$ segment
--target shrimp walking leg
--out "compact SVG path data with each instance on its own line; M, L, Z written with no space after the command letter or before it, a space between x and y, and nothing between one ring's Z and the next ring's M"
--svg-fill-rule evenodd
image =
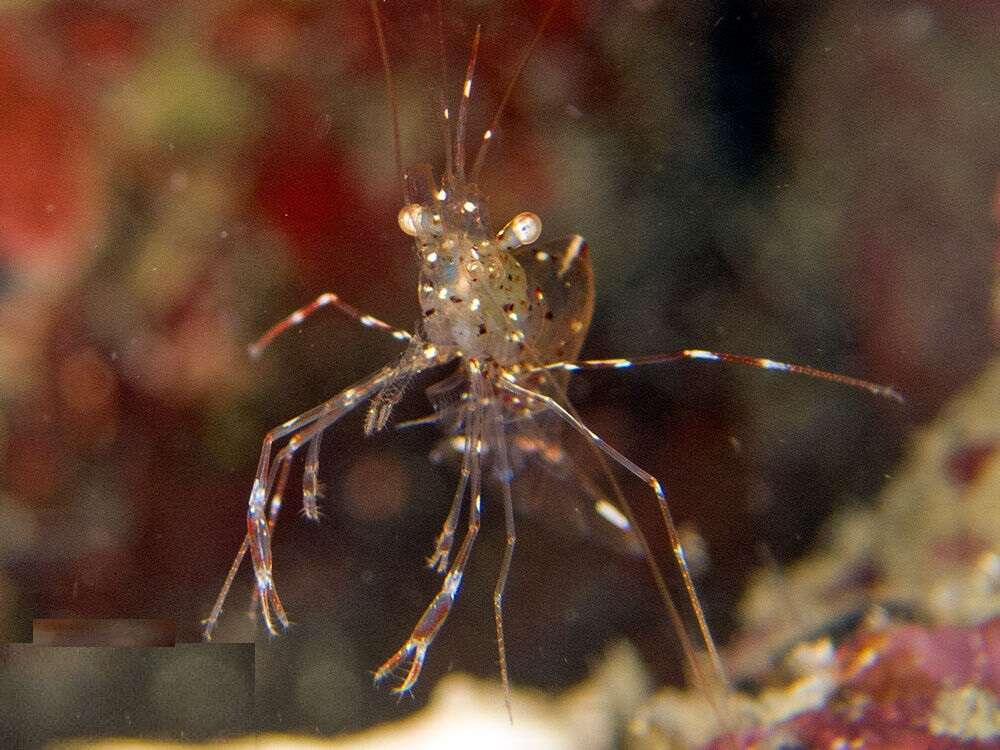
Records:
M470 468L466 457L469 451L469 441L464 441L462 465L460 471L460 476L449 512L435 543L435 550L426 560L427 567L436 571L440 574L444 574L448 568L448 564L451 551L453 545L463 499L468 485Z
M630 358L619 358L552 362L533 369L528 372L564 370L570 372L588 369L626 369L639 366L660 364L682 360L694 360L740 364L768 370L797 374L829 381L870 392L874 395L888 398L900 402L904 401L903 396L893 388L868 381L808 366L776 361L766 358L697 349L684 349L668 353Z
M248 529L220 590L209 616L202 622L203 628L202 635L205 640L211 640L219 617L232 583L246 553L250 546L253 536L252 532ZM263 462L265 453L269 454L273 442L280 439L313 422L320 416L324 405L320 405L276 428L267 434L263 444L261 461ZM272 505L269 514L272 526L280 505L280 497L279 502ZM258 590L254 588L254 601L252 607L256 605Z
M504 505L505 535L505 545L493 597L495 627L500 671L506 706L511 723L513 719L511 703L511 692L508 671L504 636L502 607L505 589L511 566L516 542L516 533L511 485L513 474L509 458L503 421L496 399L492 398L490 402L490 425L492 429L491 441L493 442Z
M303 511L307 516L318 520L318 510L316 506L318 455L322 434L329 427L342 415L329 415L315 421L312 425L294 434L288 443L275 455L266 486L270 488L270 499L268 509L268 532L270 536L270 543L273 544L277 521L283 502L284 491L295 455L303 446L309 446L303 474ZM249 612L251 619L255 618L260 600L260 588L254 587ZM287 627L287 621L282 620L282 624Z
M310 303L298 309L271 327L256 341L247 348L251 357L258 358L266 347L281 333L304 322L311 314L324 307L332 307L366 327L373 328L388 333L398 340L405 341L412 339L412 333L399 329L344 302L333 292L325 292Z
M273 429L264 439L256 476L248 505L247 518L247 532L208 618L204 622L203 637L210 640L232 582L246 552L250 551L257 583L255 591L268 632L277 633L274 617L285 627L288 623L287 616L275 589L272 574L271 543L273 531L281 504L281 494L292 455L312 438L365 401L395 373L395 368L387 367L321 404ZM290 434L294 434L291 440L275 457L273 471L271 453L274 442Z
M375 683L380 682L408 664L405 674L399 685L392 688L391 693L403 694L411 690L419 677L428 649L448 617L460 587L467 563L480 527L481 499L481 475L482 415L481 411L474 411L468 416L465 428L466 445L470 447L463 452L463 473L467 471L471 479L469 486L470 507L467 531L447 573L439 592L425 610L402 647L377 669L374 675Z
M321 486L318 479L318 473L319 453L322 436L321 432L312 439L307 454L303 474L303 514L311 520L318 521L320 517L320 511L318 505L318 501L321 494Z
M500 386L519 397L540 403L553 412L588 439L591 443L628 471L640 479L652 489L656 496L661 517L689 599L697 621L701 638L707 650L718 682L724 693L728 691L728 679L722 661L708 627L700 601L696 591L679 535L660 483L657 479L613 448L553 398L521 386L506 377L497 381ZM692 667L697 668L693 661Z

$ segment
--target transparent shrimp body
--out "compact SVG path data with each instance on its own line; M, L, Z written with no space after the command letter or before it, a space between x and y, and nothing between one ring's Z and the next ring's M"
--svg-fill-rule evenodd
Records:
M254 605L272 635L288 625L273 574L272 546L288 477L297 455L305 454L302 486L305 515L318 520L320 437L348 413L370 401L365 433L383 429L413 376L430 368L455 362L457 370L427 392L437 412L420 423L437 424L451 432L447 442L462 458L452 505L426 564L443 576L439 589L400 648L375 671L376 681L399 677L393 692L406 693L417 683L428 649L451 612L479 531L486 475L500 487L493 507L502 509L505 543L492 597L501 679L511 708L501 608L516 539L512 486L514 469L531 459L560 476L569 471L556 435L546 434L532 417L548 413L581 437L613 493L582 487L600 515L633 538L644 557L696 681L710 698L714 687L728 683L697 594L663 486L655 477L619 452L583 423L565 394L566 380L573 371L612 368L621 369L686 360L731 363L819 378L898 400L901 396L890 388L843 375L759 357L691 349L635 358L577 359L592 317L594 292L592 272L583 239L576 235L540 245L541 221L533 212L520 213L494 233L475 185L489 142L519 73L559 4L551 1L483 137L467 182L465 175L464 130L479 37L477 30L464 81L455 137L452 141L449 110L441 101L447 160L441 186L419 169L420 184L402 170L397 106L378 2L369 0L393 109L395 155L406 198L398 216L399 228L413 239L421 262L417 289L421 324L410 333L343 302L337 294L328 291L273 326L249 350L254 357L276 336L326 306L407 345L399 359L270 431L265 437L248 504L245 535L204 626L205 639L212 636L234 577L249 551L254 573ZM641 480L659 513L686 596L685 617L675 605L660 569L609 466ZM724 703L711 699L723 725L728 724ZM698 651L708 652L711 672L705 675ZM450 405L439 409L437 394L456 396ZM695 641L686 630L691 617L698 628ZM458 530L460 518L467 520L464 532Z
M539 316L530 293L525 271L512 252L533 243L541 233L541 221L534 213L526 212L517 215L498 234L492 232L481 200L475 190L464 188L453 178L444 181L451 186L435 190L433 203L409 203L400 210L399 219L401 229L414 238L421 261L418 288L424 338L439 347L451 348L465 357L509 368L522 360L526 349L539 327Z

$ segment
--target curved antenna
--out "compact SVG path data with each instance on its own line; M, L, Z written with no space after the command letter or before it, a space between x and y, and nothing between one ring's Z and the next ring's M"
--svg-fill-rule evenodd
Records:
M476 64L481 32L481 27L477 25L469 60L467 66L459 108L456 138L455 168L458 181L464 184L465 152L465 129L468 112L468 106L471 93L472 80Z
M381 16L378 9L376 0L368 0L375 28L378 46L383 65L392 122L394 153L397 175L402 187L404 200L407 204L411 202L410 191L407 184L403 167L400 130L399 107L398 98L394 78L392 74Z
M436 21L439 50L440 78L439 103L443 141L444 139L446 165L445 170L445 183L453 177L453 158L450 114L446 99L446 93L448 89L447 74L447 62L443 15L442 0L436 0Z
M549 21L560 4L560 0L553 0L527 48L518 63L512 78L509 82L494 116L490 123L489 127L483 134L482 141L474 162L471 175L471 183L476 183L486 155L490 141L495 133L502 114L516 84L527 62L533 53Z

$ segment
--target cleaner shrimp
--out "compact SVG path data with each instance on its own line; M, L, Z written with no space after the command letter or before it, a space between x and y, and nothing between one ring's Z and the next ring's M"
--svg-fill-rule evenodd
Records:
M398 215L399 228L413 240L420 265L418 284L419 322L412 332L397 328L344 302L334 293L325 293L271 327L249 350L255 358L279 334L299 324L319 309L329 307L406 345L400 358L320 404L274 428L265 436L246 514L247 531L204 626L203 637L211 639L235 575L249 550L255 579L254 602L268 632L274 636L290 625L273 572L272 540L293 460L304 450L303 509L307 518L318 519L320 441L323 434L345 415L370 401L363 429L368 436L385 428L412 379L422 372L452 365L453 371L427 391L435 412L419 423L435 424L449 432L448 445L460 459L460 472L452 503L426 565L443 576L441 585L401 647L374 671L376 683L396 678L392 693L407 694L417 683L429 649L451 613L479 533L487 476L496 482L506 538L492 598L500 676L510 712L510 688L503 623L504 596L517 539L511 479L525 462L558 472L562 453L533 424L545 414L581 435L613 491L613 500L583 486L599 515L635 540L646 562L696 681L708 696L727 688L726 672L707 623L665 491L659 480L606 442L583 422L565 394L569 375L582 370L635 368L685 360L724 362L819 378L901 401L893 388L823 370L757 357L691 348L658 355L631 358L579 359L594 307L594 283L586 242L578 235L541 242L541 218L529 211L520 212L495 232L476 184L503 113L523 69L560 3L551 1L514 70L471 164L467 163L466 130L480 38L479 28L473 37L456 113L446 104L441 22L442 75L440 100L435 103L446 148L443 176L438 182L429 167L404 171L396 91L378 1L369 0L391 111L395 162L405 202ZM697 639L690 635L629 503L610 470L612 465L642 481L656 507L686 594L687 618L693 617ZM702 653L706 651L712 675L704 673Z

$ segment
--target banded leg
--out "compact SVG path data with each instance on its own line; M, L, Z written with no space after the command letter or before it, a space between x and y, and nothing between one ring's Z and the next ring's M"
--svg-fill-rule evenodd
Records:
M443 575L447 569L451 551L453 545L462 503L468 484L470 472L468 457L470 443L467 438L463 438L463 457L459 481L454 494L451 507L441 530L436 540L434 553L426 559L427 567Z
M323 433L333 422L325 419L319 419L310 426L294 434L288 444L278 451L274 457L267 485L271 487L268 511L268 530L273 544L277 521L283 502L284 491L296 453L308 443L309 449L303 473L303 514L313 520L320 519L316 501L319 485L317 478L319 446ZM259 600L259 590L254 587L248 614L252 620L256 617Z
M474 448L465 451L463 461L471 478L470 487L470 507L467 531L446 575L440 591L425 610L415 626L410 636L400 649L376 670L374 677L376 683L381 682L409 662L409 667L400 684L390 690L396 694L403 694L411 690L419 677L428 649L449 615L462 581L462 577L480 526L481 498L481 466L479 448L482 438L481 413L475 412L469 416L466 428L466 443Z
M268 486L273 487L270 496L268 511L268 527L272 545L276 528L277 519L283 504L283 497L291 467L291 458L294 453L294 449L290 454L283 449L276 455L268 482ZM299 441L314 443L318 440L325 428L318 420L308 430L308 437L305 430L294 434L292 439L297 445ZM248 608L248 617L253 621L256 617L259 601L259 590L255 587L252 592L251 602Z
M268 522L269 532L273 541L278 516L283 503L284 490L286 486L291 467L291 461L286 458L285 448L276 455L272 468L271 476L268 481L268 486L272 488L268 512ZM297 446L300 441L312 439L304 437L306 430L293 435L292 439ZM309 430L310 434L318 435L317 427L321 423L317 421ZM326 427L319 427L320 431Z
M455 435L440 442L430 453L430 460L436 464L443 460L444 454L440 447L443 441L447 446L446 450L454 450L462 455L459 480L448 515L436 539L434 552L426 560L426 566L442 575L447 570L465 492L467 488L469 476L469 466L467 458L469 444L467 431L462 435ZM464 372L458 371L447 379L428 388L426 392L432 402L443 389L452 387L451 381L457 381L456 375L466 378ZM463 393L459 414L469 419L468 399L469 393ZM441 413L437 412L431 417L436 422ZM459 416L459 425L464 417ZM482 462L482 453L478 459Z
M728 686L728 677L717 648L709 630L702 606L696 591L679 535L660 482L652 475L634 463L607 443L553 398L518 385L511 376L498 379L498 384L516 396L541 403L556 414L617 463L649 486L656 496L661 518L667 530L669 542L682 577L687 595L696 619L701 638L707 650L717 677L723 686Z
M809 376L868 391L877 396L903 402L904 398L899 392L890 387L832 372L807 366L780 362L765 358L696 349L685 349L669 353L631 358L619 358L553 362L535 368L527 372L552 371L576 371L588 369L623 369L646 365L652 365L687 359L734 363L765 369Z
M250 551L257 583L258 594L265 626L271 634L278 634L271 615L271 608L283 627L287 627L288 621L274 585L272 570L270 524L264 520L264 509L271 487L271 475L269 468L271 445L273 441L266 438L248 508L247 521L251 537ZM395 375L395 368L386 367L368 378L349 388L314 409L320 409L314 420L322 423L325 429L370 397L374 392ZM276 457L276 467L288 459L289 448L293 453L306 441L294 434L291 441Z
M505 589L511 566L516 540L516 533L511 486L513 475L507 449L505 432L501 414L494 395L489 400L491 439L495 444L495 452L503 500L505 527L505 545L493 597L494 613L499 664L506 707L511 724L513 723L511 696L504 637L502 606Z
M208 641L212 639L215 627L222 612L222 608L229 591L250 544L250 534L246 533L235 557L231 564L209 616L201 622L203 639ZM256 589L254 589L254 598L256 598Z
M233 561L211 611L208 617L202 623L204 640L211 640L216 625L232 583L246 553L250 546L252 534L249 528ZM315 407L269 432L265 437L262 449L261 463L265 453L269 453L273 442L282 438L314 422L322 413L325 404ZM273 525L277 510L273 509L269 514L269 524ZM255 587L252 607L255 607L258 593ZM280 498L277 506L280 508Z
M320 511L317 503L322 494L322 487L318 480L318 473L319 455L322 433L318 433L312 440L307 453L303 474L303 504L302 513L309 519L317 522L320 518Z
M396 339L402 341L408 341L412 339L412 334L402 329L398 329L379 319L364 313L349 304L342 302L336 294L327 292L320 295L310 303L298 309L266 331L260 338L248 347L248 351L251 357L255 359L259 357L265 348L280 334L290 328L298 325L314 312L324 307L332 307L352 318L364 326L387 332Z
M247 511L247 533L235 558L209 616L204 622L203 637L210 640L232 582L246 552L250 550L257 584L255 592L259 600L266 627L271 634L278 633L271 615L272 608L282 626L287 626L287 617L274 587L271 570L271 536L281 504L281 492L287 472L286 466L290 460L289 445L281 450L274 463L275 470L271 471L271 452L274 442L292 433L300 433L318 421L321 425L314 433L321 432L368 398L392 376L395 369L385 368L334 397L275 428L265 436ZM292 436L297 448L307 442L308 431L300 437ZM279 490L268 508L268 501L272 486Z

